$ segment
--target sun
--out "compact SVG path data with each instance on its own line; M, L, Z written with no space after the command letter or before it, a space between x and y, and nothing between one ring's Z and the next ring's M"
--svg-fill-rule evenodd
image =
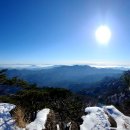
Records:
M95 35L96 35L96 39L100 44L104 44L104 45L108 44L109 41L111 37L111 32L109 28L110 27L108 27L104 25L103 25L98 28L97 29Z

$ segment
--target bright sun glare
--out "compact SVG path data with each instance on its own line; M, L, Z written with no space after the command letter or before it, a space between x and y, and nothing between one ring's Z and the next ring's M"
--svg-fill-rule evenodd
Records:
M110 29L106 26L100 26L96 31L95 36L96 34L96 39L99 43L104 45L108 44L109 41L111 37L111 33Z

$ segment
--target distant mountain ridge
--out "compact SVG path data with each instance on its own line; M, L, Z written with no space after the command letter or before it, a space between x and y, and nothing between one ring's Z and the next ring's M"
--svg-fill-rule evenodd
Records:
M39 65L41 64L38 65L28 64L0 64L0 69L35 69L48 68L55 66L53 65L47 64L41 65L43 64Z
M100 81L101 80L106 77L118 77L122 74L123 70L114 69L106 68L99 68L91 67L87 65L74 65L70 66L66 65L62 65L60 66L56 66L44 68L36 69L27 69L29 68L23 69L10 69L7 71L7 75L10 77L18 76L18 77L23 79L29 82L38 84L38 85L42 87L43 86L60 87L64 87L69 88L73 86L76 86L76 84L86 84Z
M56 67L63 66L73 66L77 65L82 66L87 66L87 65L87 64L74 64L64 65L60 64L62 65L58 64L60 65L46 64L0 64L0 69L7 69L5 68L12 69L43 69ZM97 68L108 68L115 69L126 70L130 69L130 65L113 65L99 64L89 64L88 63L88 67L89 66Z

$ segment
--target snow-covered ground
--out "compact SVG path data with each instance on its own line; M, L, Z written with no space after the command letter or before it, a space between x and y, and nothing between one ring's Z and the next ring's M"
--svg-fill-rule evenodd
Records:
M85 114L82 118L83 120L83 124L81 125L80 126L80 130L130 130L130 117L126 116L118 110L113 106L105 106L101 108L99 107L88 107L85 109L86 115ZM49 114L50 110L51 109L45 109L41 110L38 112L35 120L29 124L26 125L26 128L19 128L15 125L15 121L12 118L9 112L14 108L15 108L15 105L6 103L0 103L0 130L26 130L41 130L45 129L45 125L47 120L47 115ZM115 121L117 125L117 128L111 128L111 125L108 119L108 116L112 117ZM58 125L57 129L60 130L59 126Z

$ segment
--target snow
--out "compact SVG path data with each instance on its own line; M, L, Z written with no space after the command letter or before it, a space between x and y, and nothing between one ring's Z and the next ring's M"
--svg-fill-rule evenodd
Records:
M25 128L20 128L15 125L15 122L12 118L10 114L10 111L15 108L15 105L7 103L0 103L0 130L25 130ZM36 118L34 122L32 122L26 126L26 129L29 130L41 130L45 129L45 125L47 118L48 113L49 115L50 109L46 109L48 108L44 109L38 112Z
M9 112L16 107L14 106L16 105L5 103L0 103L0 130L14 130L15 129L14 126L15 122L14 121L11 117L10 113Z
M130 117L126 116L118 110L113 106L112 105L110 106L104 106L103 108L95 107L87 107L85 110L85 112L89 113L87 115L82 117L83 121L83 123L84 124L80 125L80 130L111 130L109 129L118 130L130 130ZM117 124L117 128L112 128L108 120L108 115L113 118L116 122Z
M110 129L117 130L130 130L130 117L126 116L118 110L113 106L112 105L110 106L103 106L102 108L98 107L88 107L85 109L86 115L82 116L83 122L81 126L80 124L80 130L112 130ZM9 112L16 107L15 106L15 105L7 103L0 103L0 130L41 130L45 129L45 125L47 120L47 115L48 115L50 111L51 110L47 108L40 110L37 114L36 119L32 122L30 124L26 125L26 128L19 128L19 127L15 125L15 121L12 118ZM117 128L112 128L110 123L108 119L109 116L114 119L117 124ZM70 121L67 125L68 126L70 126L69 129L71 129L71 124L72 125ZM59 124L56 125L57 129L58 130L60 130Z
M82 117L83 121L84 120L82 125L80 125L80 130L108 130L108 129L110 126L110 124L108 120L108 116L104 113L103 109L102 109L98 107L89 107L85 109L85 112L89 113L87 115Z
M45 129L45 125L47 118L48 113L49 115L50 109L46 108L47 109L44 109L38 112L35 120L26 126L26 129L29 130L41 130Z
M60 130L59 124L56 125L57 130Z
M112 105L110 106L104 106L104 111L116 121L117 125L117 130L130 130L130 117L126 116L118 110L113 106Z

